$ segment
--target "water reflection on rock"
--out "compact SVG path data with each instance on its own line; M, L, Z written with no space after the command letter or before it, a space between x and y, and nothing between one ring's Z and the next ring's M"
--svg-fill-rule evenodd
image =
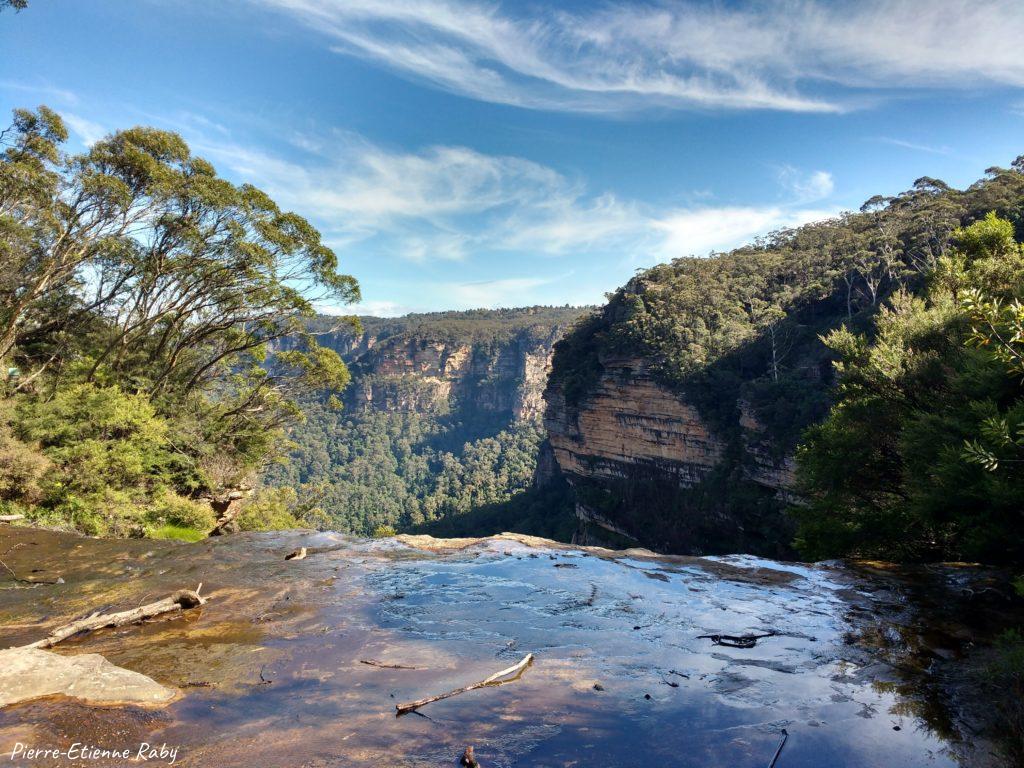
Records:
M59 654L100 653L115 664L144 674L184 694L166 709L96 708L68 699L45 699L0 710L0 748L8 754L15 740L40 746L86 742L114 748L143 741L181 745L177 764L200 766L451 766L470 743L483 766L767 766L784 728L790 733L779 767L954 766L962 754L983 765L986 747L963 737L963 712L954 712L931 674L934 659L953 659L970 637L963 626L921 619L923 581L878 568L782 564L755 558L657 558L643 552L585 551L526 539L444 542L410 538L372 542L314 533L248 534L187 545L82 539L29 529L0 529L2 549L21 543L5 560L14 567L60 573L64 584L0 590L0 648L32 641L66 620L108 605L133 605L203 581L209 604L182 617L97 633L59 645ZM395 705L481 680L530 653L537 660L519 681L430 704L420 714L395 718ZM770 633L750 649L717 645L699 635ZM288 562L283 556L302 545L310 549L307 559ZM415 669L362 664L363 659Z

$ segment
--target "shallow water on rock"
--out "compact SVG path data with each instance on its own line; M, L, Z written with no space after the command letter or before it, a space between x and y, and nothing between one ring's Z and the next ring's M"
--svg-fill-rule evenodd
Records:
M969 747L930 697L921 658L955 658L964 630L936 625L923 637L900 575L836 565L801 566L750 558L657 558L638 553L612 553L496 538L429 552L395 540L369 542L337 535L302 532L239 535L188 545L82 539L33 529L0 529L0 552L18 574L59 575L65 583L34 586L0 584L0 648L31 642L53 627L101 608L119 611L202 582L209 604L174 618L94 633L56 646L60 654L94 653L181 691L179 699L163 709L99 708L68 698L38 700L0 710L0 760L6 761L16 741L41 747L83 742L109 748L134 747L141 741L180 746L177 764L195 766L451 766L470 744L484 767L515 766L767 766L787 729L779 767L954 766ZM430 704L416 714L395 717L395 705L479 681L528 654L536 660L519 680ZM725 647L699 635L770 633L753 648ZM301 545L312 548L306 560L284 561L284 555ZM416 668L399 670L366 665L362 659ZM68 765L68 761L35 760L32 765Z

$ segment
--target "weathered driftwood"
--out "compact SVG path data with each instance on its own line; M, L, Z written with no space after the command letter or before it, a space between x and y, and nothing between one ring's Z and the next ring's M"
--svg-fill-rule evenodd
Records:
M428 704L481 688L497 686L519 679L525 671L532 663L534 656L530 653L514 666L500 671L481 681L438 695L403 704L396 705L397 715L405 714L416 710Z
M301 547L300 548L292 552L285 556L285 560L301 560L307 558L307 547Z
M166 613L179 611L203 605L207 600L199 594L202 584L193 591L185 589L176 592L162 600L144 605L134 609L117 613L107 614L96 613L53 630L47 637L23 647L30 648L49 648L75 635L108 627L117 627L134 623Z
M710 639L716 645L740 648L751 648L755 647L758 640L775 636L775 632L764 633L766 634L737 636L718 634L700 635L697 639Z
M9 514L7 515L0 515L0 522L12 522L24 519L24 515L20 514Z
M768 767L769 768L775 768L778 759L788 739L788 731L782 728L781 733L782 738L778 747Z
M209 532L208 536L220 536L239 532L237 518L241 509L241 502L249 492L249 488L237 488L219 496L207 497L206 499L210 504L217 518L214 528Z
M398 664L391 664L372 659L361 659L360 663L371 666L389 669L412 670L417 670L422 668L418 667Z

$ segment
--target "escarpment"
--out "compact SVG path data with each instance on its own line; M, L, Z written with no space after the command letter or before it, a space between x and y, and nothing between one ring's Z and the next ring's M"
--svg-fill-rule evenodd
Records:
M360 317L358 332L341 318L321 316L310 321L310 328L316 335L318 344L338 352L352 373L352 382L343 395L349 409L405 412L436 415L459 414L505 424L539 420L544 408L543 393L550 367L553 345L583 310L575 307L531 307L515 309L413 314L395 318ZM289 339L277 344L278 349L287 349L295 342Z
M292 446L288 464L269 468L263 478L269 485L314 489L325 527L367 535L391 529L409 531L436 524L446 526L447 535L505 530L570 536L573 522L564 482L558 495L547 488L532 495L542 433L543 394L554 343L584 310L571 307L532 307L516 309L446 312L391 318L360 318L362 328L333 330L339 318L318 318L310 324L320 346L337 350L351 372L351 382L342 395L332 398L323 392L306 404L306 419L289 433ZM552 497L557 496L560 512L549 514Z
M921 296L945 253L956 246L964 227L997 211L1016 221L1020 207L1022 178L1015 164L1014 170L991 168L985 178L961 191L926 176L895 197L874 196L856 212L774 233L748 246L707 257L683 257L641 272L612 294L604 308L581 319L556 346L545 401L545 420L550 457L539 479L563 476L573 488L582 538L622 537L661 551L698 554L747 552L779 557L790 556L794 529L785 510L800 502L796 455L807 429L823 420L830 411L834 380L833 359L858 354L856 338L869 338L884 307Z
M737 421L730 429L712 423L693 399L660 383L650 372L651 361L642 357L611 355L600 359L600 368L589 394L574 403L556 378L545 392L547 403L544 422L555 467L574 487L581 539L596 542L623 538L668 552L715 553L734 551L787 554L791 527L782 513L782 502L791 497L794 483L792 452L779 455L770 437L747 403L737 402ZM742 489L757 500L752 509L729 504L728 495Z
M543 392L550 364L553 344L564 329L564 325L539 323L516 329L510 333L488 338L460 337L413 325L389 336L372 327L357 335L334 335L320 341L339 352L353 373L353 384L346 393L346 402L353 408L438 414L464 412L478 419L490 419L508 423L539 420L543 409Z
M637 471L654 470L675 478L681 486L693 486L703 479L720 461L725 448L724 442L713 434L694 407L653 380L647 371L647 361L637 357L604 359L601 374L592 392L583 403L571 407L557 385L550 392L546 424L552 449L561 469L575 476L616 480L626 479Z
M478 414L490 414L514 421L536 419L541 414L543 389L555 339L552 331L539 335L523 333L498 343L478 344L407 336L393 337L376 344L351 361L357 378L349 398L360 407L439 412L456 408L471 409Z

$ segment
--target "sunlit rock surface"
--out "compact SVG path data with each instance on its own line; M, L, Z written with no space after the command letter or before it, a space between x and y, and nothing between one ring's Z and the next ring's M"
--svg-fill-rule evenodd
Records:
M935 690L930 660L957 658L970 630L945 619L925 625L906 597L921 584L883 569L790 565L747 557L706 558L657 557L643 551L581 550L523 537L445 541L416 536L370 542L337 535L296 532L225 537L193 545L84 539L27 529L1 528L0 547L14 571L59 573L65 583L29 587L0 582L0 649L31 642L56 625L98 608L131 606L201 582L209 604L173 618L100 632L62 643L54 650L67 657L94 652L181 693L177 700L158 711L131 706L94 708L73 699L53 697L0 709L0 750L8 756L15 741L41 747L83 742L113 748L147 742L180 746L179 766L446 766L472 744L482 766L701 766L767 766L786 728L789 734L779 768L987 765L989 745L963 736L965 715ZM417 714L395 717L395 705L478 681L518 661L530 651L537 660L519 681L430 704ZM700 634L776 633L748 649L717 646ZM310 548L305 560L285 561L284 556L301 545ZM362 664L363 659L416 668L390 669ZM935 571L928 578L948 581L958 574Z
M39 649L19 648L0 651L0 707L12 704L58 694L97 704L117 704L162 705L173 699L176 693L144 675L112 665L100 655L84 653L73 656L65 656Z

